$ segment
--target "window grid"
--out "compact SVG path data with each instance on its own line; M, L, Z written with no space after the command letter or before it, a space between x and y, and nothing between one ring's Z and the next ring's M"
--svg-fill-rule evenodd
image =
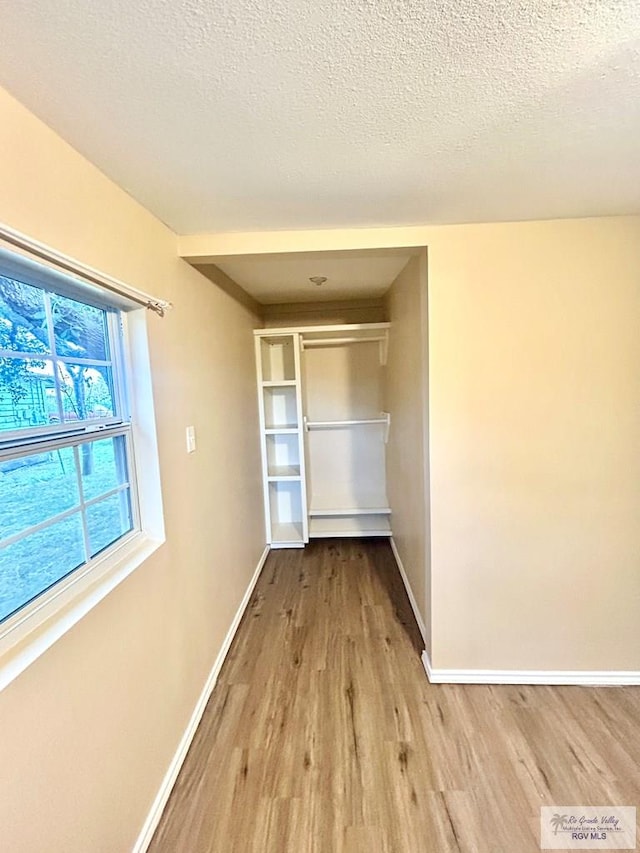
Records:
M90 429L102 424L106 426L123 423L126 415L125 402L127 397L122 393L123 377L123 369L122 330L119 312L105 305L101 310L105 312L106 326L105 343L109 359L88 358L58 355L55 336L55 325L51 305L51 293L36 285L29 285L38 287L43 293L48 342L48 347L45 352L20 350L0 349L0 358L12 358L27 361L40 361L51 362L56 398L58 423L50 424L41 424L0 431L0 443L5 445L15 439L32 437L36 434L51 435L63 432L78 432L84 429ZM113 404L113 414L109 416L85 418L81 420L65 420L65 412L62 385L66 384L60 373L59 364L66 365L85 365L89 367L104 367L110 369L110 379L107 383ZM12 281L23 283L15 277Z
M56 344L56 329L52 306L52 292L11 275L11 281L38 287L42 291L48 343L42 345L46 352L0 349L0 358L13 358L30 361L51 361L58 423L51 423L45 407L40 410L48 422L0 431L0 463L57 452L64 476L64 466L60 452L63 448L72 449L77 495L73 506L53 514L37 523L32 523L0 541L0 557L4 549L74 516L80 516L84 561L71 571L65 571L52 583L48 583L34 595L25 588L25 600L11 612L0 614L0 636L17 621L24 619L33 605L37 607L74 581L74 577L84 577L93 564L109 552L128 542L140 530L140 521L130 421L126 418L128 398L124 362L124 326L120 312L107 305L91 305L101 311L104 325L104 359L58 354ZM101 374L108 387L111 415L87 418L86 400L79 401L74 395L72 404L78 416L85 415L82 419L65 421L65 403L62 385L68 381L61 370L60 365L110 369ZM87 497L85 476L91 476L83 468L83 448L91 447L91 454L100 446L98 442L111 441L113 471L107 476L116 477L114 486ZM113 523L113 508L106 503L116 495L120 495L120 524ZM90 525L88 510L102 503L105 514L102 519L94 514ZM50 480L52 490L65 487L62 480L58 485L55 474ZM64 294L65 298L87 305L83 300ZM87 381L82 372L80 381ZM92 544L92 523L95 539Z
M70 508L48 518L41 522L32 525L17 533L0 540L0 548L7 547L23 539L32 534L45 529L64 519L83 512L87 508L122 492L131 492L131 484L128 481L114 488L95 497L79 503ZM90 550L85 549L85 553L87 556L86 562L90 559Z

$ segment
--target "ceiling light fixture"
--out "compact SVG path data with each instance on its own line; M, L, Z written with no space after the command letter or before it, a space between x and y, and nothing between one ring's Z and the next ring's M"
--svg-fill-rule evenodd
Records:
M314 285L319 286L323 285L327 280L327 277L323 276L313 276L309 278L309 281L313 283Z

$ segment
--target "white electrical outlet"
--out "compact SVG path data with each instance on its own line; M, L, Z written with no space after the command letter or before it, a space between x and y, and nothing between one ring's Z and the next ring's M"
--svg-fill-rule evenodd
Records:
M193 453L196 449L196 441L195 426L186 426L186 445L188 453Z

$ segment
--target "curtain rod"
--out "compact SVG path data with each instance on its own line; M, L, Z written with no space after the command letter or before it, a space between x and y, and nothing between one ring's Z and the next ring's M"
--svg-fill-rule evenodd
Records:
M155 297L122 282L57 251L44 244L37 241L4 224L0 223L0 238L10 244L26 251L30 254L53 264L64 271L80 276L90 282L120 296L125 297L163 317L168 309L173 308L172 303Z

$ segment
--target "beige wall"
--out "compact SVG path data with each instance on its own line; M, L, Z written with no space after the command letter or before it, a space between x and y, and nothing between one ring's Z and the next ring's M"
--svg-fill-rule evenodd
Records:
M443 229L430 246L430 399L433 577L433 664L445 668L640 670L640 219L613 219L534 223Z
M377 300L366 300L331 302L279 304L260 306L262 316L265 327L284 327L302 325L309 325L364 323L383 322L387 320L386 311L383 299Z
M101 270L172 301L175 307L164 320L148 317L167 539L166 544L4 691L0 697L0 751L3 769L0 785L1 848L17 853L44 851L125 853L130 850L152 803L264 547L257 411L251 329L257 321L252 313L175 256L175 236L7 95L0 91L0 221ZM185 425L195 424L199 448L191 457L185 453Z
M427 257L425 249L419 255L412 258L394 282L387 296L387 311L391 324L388 359L385 378L385 409L391 413L391 426L387 448L387 490L392 512L392 525L394 540L422 620L427 651L431 654L430 549L429 488L428 457L429 442L428 425L428 364Z
M432 663L436 668L640 670L640 334L640 216L484 225L216 235L180 238L180 251L191 256L219 254L429 246L429 314L431 515Z
M392 229L269 235L216 235L214 244L198 237L206 252L277 251L428 245L433 659L435 667L640 669L640 369L640 218L433 228ZM168 543L1 694L0 739L4 772L0 785L2 844L15 853L129 850L149 808L259 556L263 540L251 335L254 315L176 258L173 235L6 95L0 93L0 220L111 274L172 300L176 308L163 322L152 316L149 323ZM196 424L199 448L192 458L184 453L184 425Z

